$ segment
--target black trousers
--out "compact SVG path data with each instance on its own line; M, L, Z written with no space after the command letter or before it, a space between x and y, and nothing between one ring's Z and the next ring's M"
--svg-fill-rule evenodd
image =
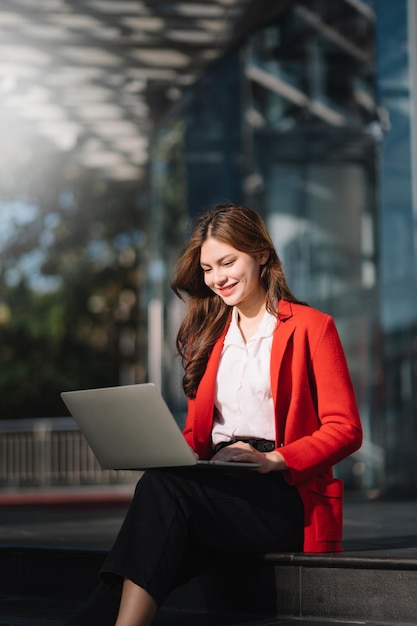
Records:
M107 584L119 586L125 577L147 590L160 607L173 588L185 582L204 565L204 554L212 554L276 551L301 551L303 542L303 506L297 490L287 484L280 472L261 474L252 470L207 469L192 467L147 470L139 481L132 501L116 540L100 572L101 579Z

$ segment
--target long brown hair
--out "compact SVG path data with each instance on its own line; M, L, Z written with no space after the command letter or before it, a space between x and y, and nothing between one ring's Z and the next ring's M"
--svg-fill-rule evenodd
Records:
M231 204L219 204L215 208L199 217L184 252L178 261L174 278L170 285L178 297L188 304L188 308L177 335L176 346L184 366L183 388L186 396L193 398L205 370L210 353L216 340L225 329L232 308L225 304L222 298L213 292L204 282L204 274L200 264L200 250L204 242L211 237L228 244L240 251L253 255L265 251L269 252L268 259L262 268L260 278L266 290L266 309L276 316L276 302L281 299L293 302L299 302L291 292L286 282L281 263L264 222L258 213L247 207Z

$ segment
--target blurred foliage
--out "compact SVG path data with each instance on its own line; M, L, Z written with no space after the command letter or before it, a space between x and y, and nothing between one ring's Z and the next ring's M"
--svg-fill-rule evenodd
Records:
M146 211L142 210L143 192L137 182L102 180L93 171L73 165L70 153L34 148L18 142L2 156L0 172L0 210L3 214L0 224L0 419L68 414L58 394L67 389L112 385L143 380L145 372L144 308L140 300L144 278L144 250L146 243Z

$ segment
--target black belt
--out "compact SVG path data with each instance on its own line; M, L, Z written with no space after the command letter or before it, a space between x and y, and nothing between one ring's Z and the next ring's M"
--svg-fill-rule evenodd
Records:
M233 439L229 441L224 441L217 444L213 447L213 454L215 454L225 447L226 447L239 441L250 444L255 449L260 452L270 452L274 450L276 446L275 442L270 440L260 439L252 438L254 439L245 439Z

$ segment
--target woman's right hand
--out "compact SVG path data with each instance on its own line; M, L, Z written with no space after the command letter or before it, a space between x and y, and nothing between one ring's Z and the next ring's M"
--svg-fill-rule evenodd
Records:
M281 453L277 450L265 453L257 450L248 443L238 441L234 443L223 448L212 457L212 460L231 462L238 462L255 463L259 465L255 470L260 473L267 473L273 471L281 471L287 469L287 465Z

